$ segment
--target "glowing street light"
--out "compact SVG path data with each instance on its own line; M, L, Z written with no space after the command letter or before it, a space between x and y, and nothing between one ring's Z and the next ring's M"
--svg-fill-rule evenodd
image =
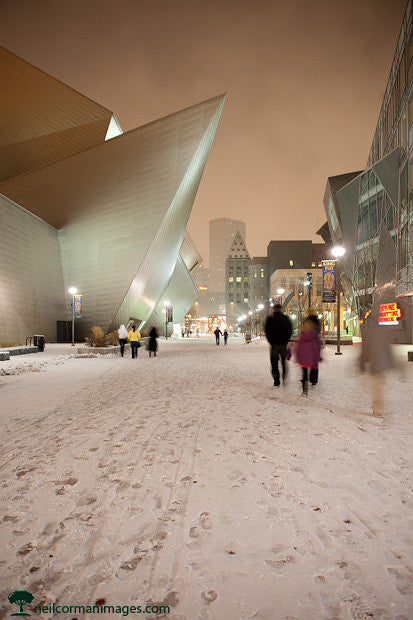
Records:
M334 246L331 251L336 260L336 278L337 300L337 351L334 353L337 355L341 355L340 344L341 344L340 337L340 288L341 290L340 275L338 265L338 259L345 255L346 249L342 246Z
M72 341L71 346L75 346L74 342L75 322L75 296L77 293L77 288L75 287L69 287L69 292L72 296Z

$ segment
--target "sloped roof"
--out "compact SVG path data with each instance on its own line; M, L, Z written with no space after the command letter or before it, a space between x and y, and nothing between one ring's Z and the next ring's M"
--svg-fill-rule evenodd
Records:
M363 173L363 170L359 171L356 171L343 174L330 177L328 177L328 181L331 189L334 194L346 185L351 181L357 176Z
M249 259L250 257L247 249L245 244L239 231L237 231L228 254L228 258L232 259L237 258Z
M103 142L113 113L4 48L0 47L0 72L1 78L0 101L1 116L0 133L0 181L55 162Z

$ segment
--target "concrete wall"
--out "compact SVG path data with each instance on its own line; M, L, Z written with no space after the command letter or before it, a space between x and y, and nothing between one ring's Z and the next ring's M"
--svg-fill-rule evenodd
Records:
M44 334L47 340L56 340L56 319L65 319L63 279L60 251L57 231L27 211L0 194L0 228L1 232L0 255L0 342L24 342L26 337L36 334Z

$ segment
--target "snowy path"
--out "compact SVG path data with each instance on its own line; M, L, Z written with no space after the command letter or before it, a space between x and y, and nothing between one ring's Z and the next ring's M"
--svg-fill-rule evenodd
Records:
M413 364L404 363L405 373L392 375L384 420L369 416L368 380L356 376L357 347L347 348L339 359L329 347L320 370L320 383L306 400L299 395L298 372L292 365L289 387L276 390L271 384L267 346L264 342L244 345L234 339L227 347L196 340L161 343L160 357L149 359L142 349L138 358L71 359L40 372L0 378L2 507L0 616L8 617L13 610L6 597L13 590L27 589L36 597L32 604L93 604L98 600L111 604L168 604L172 620L234 620L251 618L271 620L373 618L402 620L413 617L412 418L411 412Z

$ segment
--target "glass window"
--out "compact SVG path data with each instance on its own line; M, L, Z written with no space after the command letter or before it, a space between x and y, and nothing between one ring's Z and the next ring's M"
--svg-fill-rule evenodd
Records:
M314 266L315 268L316 264L313 260L312 265L313 268Z
M376 186L377 182L375 174L372 172L370 172L368 185L368 189L372 189Z
M363 240L362 225L362 209L360 205L359 208L358 218L357 235L357 244L361 244Z
M233 278L231 275L229 278L229 282L233 282Z
M377 232L378 228L377 207L376 202L376 198L374 195L374 197L370 199L369 209L370 213L370 225L371 237L375 236Z
M236 277L236 282L241 282L241 277L237 276L239 277Z
M401 204L404 209L407 207L407 196L408 192L407 183L407 165L405 165L402 170L401 172L400 179L400 190Z
M405 88L406 82L405 68L406 62L406 50L405 50L402 57L399 69L399 75L400 93L403 94Z
M248 303L249 299L248 297L244 297L244 303Z
M335 209L333 200L331 195L329 195L328 206L328 216L332 227L335 232L337 231L339 223Z
M364 194L367 190L368 175L369 174L365 173L361 175L360 188L360 194Z
M264 269L261 269L261 278L265 277L264 276Z
M384 200L383 191L379 192L376 197L377 198L376 202L377 214L378 223L379 225L383 216L383 204Z
M395 226L394 210L392 206L390 206L389 211L388 210L386 221L388 230L393 230Z
M294 261L292 260L290 260L289 263L290 266L293 266L294 265Z
M370 238L369 231L369 217L368 206L368 202L367 202L362 205L362 212L363 234L363 240L366 241Z

